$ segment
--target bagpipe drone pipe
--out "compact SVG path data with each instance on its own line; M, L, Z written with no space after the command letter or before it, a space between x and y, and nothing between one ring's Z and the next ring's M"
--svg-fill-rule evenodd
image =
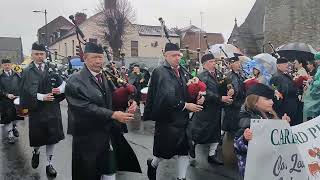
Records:
M188 93L192 101L193 102L195 103L201 96L205 96L206 92L206 84L199 80L199 78L195 77L193 77L186 67L182 66L179 67L184 70L189 76L191 79L188 81L187 86ZM169 32L165 24L165 21L161 17L157 20L159 20L163 29L164 34L170 44L171 42Z

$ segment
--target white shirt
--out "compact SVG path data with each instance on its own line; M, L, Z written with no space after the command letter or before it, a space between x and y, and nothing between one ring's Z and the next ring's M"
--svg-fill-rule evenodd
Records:
M5 72L7 76L9 76L13 74L12 71L12 70L8 71L3 71Z
M58 88L59 89L61 94L65 92L65 89L66 83L64 80L62 83ZM49 94L45 94L37 93L37 100L42 101L44 101L44 97L48 95Z
M60 91L60 93L64 93L65 91L66 82L64 80L62 83L58 88ZM49 94L45 94L37 93L37 100L42 101L44 101L44 97L48 95ZM42 64L41 62L41 68L43 72L45 68L45 66L44 61ZM39 69L40 64L38 64L34 62L35 66Z
M39 69L39 66L41 65L41 70L44 71L45 67L45 65L43 61L41 64L38 64L35 62L34 61L35 66Z

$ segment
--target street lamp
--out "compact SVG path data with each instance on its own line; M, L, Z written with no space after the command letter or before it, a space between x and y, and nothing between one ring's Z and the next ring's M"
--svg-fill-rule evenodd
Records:
M47 22L47 10L45 9L44 11L36 10L35 10L31 12L38 13L44 13L45 17L45 44L47 47L48 43L48 37Z

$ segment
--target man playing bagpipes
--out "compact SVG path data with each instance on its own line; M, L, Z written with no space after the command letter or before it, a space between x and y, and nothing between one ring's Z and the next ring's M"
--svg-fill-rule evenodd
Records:
M31 164L34 169L39 166L39 158L40 152L39 150L41 146L46 146L46 152L48 164L46 167L46 172L49 177L56 177L57 173L52 164L55 145L60 141L64 139L64 135L61 114L60 103L64 98L65 83L59 75L52 72L53 68L49 63L45 62L46 56L46 49L44 45L35 43L32 46L32 55L33 62L23 71L20 86L20 102L22 107L29 110L29 135L30 145L33 149L32 164Z
M18 117L14 103L14 99L15 99L19 96L19 92L20 74L12 70L12 65L11 60L7 59L3 59L2 62L3 73L0 76L0 86L1 108L1 119L0 124L4 124L5 129L8 134L8 141L11 145L15 143L15 138L19 138L19 133L16 127L17 121L18 120L22 120L25 118Z
M239 121L239 114L241 107L243 104L246 96L245 89L245 83L244 85L245 78L242 73L241 70L241 66L240 59L236 56L229 59L230 63L231 73L230 71L227 75L227 79L231 80L232 87L233 88L228 91L227 95L232 97L233 101L226 106L224 107L225 115L223 120L222 129L223 130L232 134L233 134L238 131L239 127L238 125Z
M221 160L217 159L216 152L219 142L221 138L221 109L224 103L232 103L232 97L225 95L220 92L221 86L220 81L223 75L216 68L216 59L212 53L206 54L202 57L201 62L205 70L197 76L202 82L206 84L205 100L203 105L204 109L202 111L195 113L192 119L191 126L191 132L192 140L194 144L190 153L191 157L195 158L195 144L209 144L209 149L208 162L213 163L218 165L222 165L223 163Z
M145 112L145 120L152 120L156 121L154 138L153 153L153 159L148 159L147 163L148 167L148 178L151 180L156 180L156 174L159 163L164 159L170 159L177 155L178 157L178 179L182 180L186 178L186 174L189 163L188 152L189 148L187 134L187 129L189 121L189 112L200 112L204 107L191 102L187 86L187 83L190 77L189 73L183 68L178 66L181 55L178 45L171 43L167 43L165 47L165 60L164 64L155 69L152 74L149 86ZM198 99L198 104L202 104L204 101L204 97Z
M121 171L141 172L140 166L135 154L130 146L123 136L121 129L117 122L125 123L133 120L137 105L134 101L129 105L127 95L124 106L128 108L128 112L114 111L112 107L113 103L113 96L116 92L119 93L115 88L111 80L107 78L104 70L102 70L104 59L103 50L101 46L93 43L86 43L84 54L84 60L85 64L83 69L79 72L71 76L68 81L66 87L66 97L69 106L69 110L73 117L72 127L73 125L72 167L72 180L115 180L115 174L118 170ZM124 93L126 92L126 89L121 89ZM118 94L122 96L127 94Z
M274 103L274 108L279 117L281 117L285 114L286 114L291 118L290 125L294 126L302 122L297 117L298 100L297 89L294 82L292 77L288 73L289 70L288 59L282 57L277 59L277 66L278 72L274 75L273 76L270 81L270 85L276 90L277 98Z

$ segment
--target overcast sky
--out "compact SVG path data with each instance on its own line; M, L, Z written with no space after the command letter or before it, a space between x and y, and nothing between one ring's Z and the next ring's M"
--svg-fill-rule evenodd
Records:
M169 28L176 27L184 27L190 25L190 22L199 27L201 23L200 12L203 12L203 29L208 32L222 32L226 40L228 39L234 25L234 18L237 17L238 24L242 24L256 0L129 0L136 13L136 18L135 23L151 25L159 25L158 18L163 17L166 23ZM39 13L33 13L32 10L42 10L47 9L49 22L58 16L61 15L66 17L79 11L87 13L90 16L96 13L101 0L1 0L0 7L0 37L22 37L24 52L27 56L30 52L31 44L37 40L37 29L44 25L44 15Z

